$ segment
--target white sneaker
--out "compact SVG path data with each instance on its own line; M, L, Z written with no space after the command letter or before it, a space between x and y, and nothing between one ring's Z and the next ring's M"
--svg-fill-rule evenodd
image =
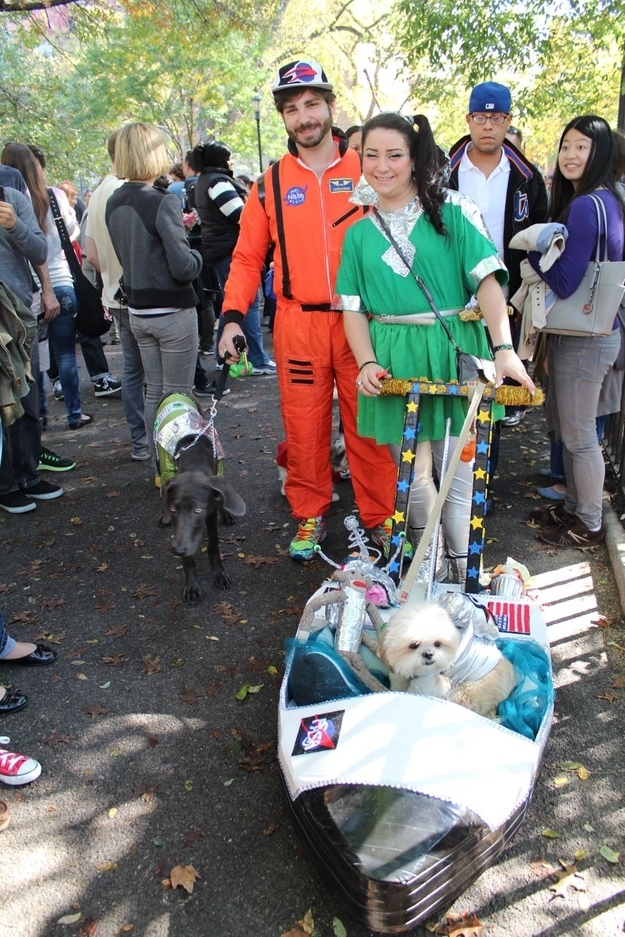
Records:
M252 375L276 375L277 371L276 365L275 361L269 360L268 362L262 365L257 367L253 365L252 371Z

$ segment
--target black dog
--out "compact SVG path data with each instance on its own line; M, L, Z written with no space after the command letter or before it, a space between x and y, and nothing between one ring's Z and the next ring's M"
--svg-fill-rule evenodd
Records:
M218 524L220 509L225 523L234 523L234 516L243 516L246 512L245 504L226 479L215 472L217 467L212 442L203 434L192 445L185 447L181 444L176 455L177 473L164 487L162 493L164 509L159 526L167 526L173 522L174 531L171 543L172 553L182 558L185 576L185 587L183 593L183 602L196 605L201 599L201 591L196 569L195 554L200 546L205 522L208 535L208 555L213 574L213 582L218 588L228 589L231 581L223 565L219 549Z

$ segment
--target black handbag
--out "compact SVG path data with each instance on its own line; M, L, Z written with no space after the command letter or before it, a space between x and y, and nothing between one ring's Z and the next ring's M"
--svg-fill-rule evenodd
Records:
M109 330L111 323L106 314L98 291L85 275L81 268L73 248L53 190L47 188L53 216L57 227L62 248L65 254L73 280L77 303L77 309L75 320L77 330L86 337L92 338L101 336Z
M495 362L462 351L455 341L443 317L435 304L432 294L424 281L412 268L380 214L377 208L374 209L378 222L398 255L401 259L425 296L432 311L442 326L455 351L456 359L456 368L459 383L464 384L479 381L486 384L495 382L496 376Z

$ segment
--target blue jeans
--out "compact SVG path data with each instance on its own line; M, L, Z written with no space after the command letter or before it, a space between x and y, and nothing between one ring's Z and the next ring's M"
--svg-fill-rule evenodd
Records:
M49 324L49 340L56 359L59 371L59 377L64 396L69 423L79 422L82 414L80 384L76 355L76 333L75 316L77 308L76 296L73 287L66 286L54 287L55 295L60 304L60 313Z
M150 450L156 467L157 462L153 431L157 407L162 397L173 392L192 394L197 355L198 335L197 311L195 307L168 314L144 317L130 314L130 327L138 345L147 382L147 391L145 403L145 429Z
M254 367L261 367L267 364L270 360L264 349L261 329L260 306L258 291L256 298L244 316L241 327L246 339L248 350L248 359ZM214 266L222 293L229 274L232 258L229 256L216 262ZM220 317L216 341L216 347L220 340L223 329L223 321Z
M7 632L4 627L4 621L2 613L0 613L0 659L1 659L11 652L15 646L16 642Z
M122 400L126 422L130 430L132 450L133 455L141 455L147 452L149 448L145 420L145 397L144 390L145 378L144 369L139 346L130 326L130 314L126 308L115 307L108 310L118 325L123 358L122 389Z
M567 489L564 504L565 511L575 515L588 529L597 530L602 524L602 497L605 466L597 437L596 420L601 385L610 366L614 364L620 348L620 332L616 330L609 335L590 338L549 334L548 350L550 389L547 401L551 426L557 439L561 439L564 445L563 455Z

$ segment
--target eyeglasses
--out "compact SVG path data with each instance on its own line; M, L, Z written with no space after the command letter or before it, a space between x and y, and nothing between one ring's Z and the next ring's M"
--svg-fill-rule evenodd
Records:
M484 125L489 119L493 126L502 125L510 115L499 112L492 114L470 114L469 116L472 122L479 125Z

